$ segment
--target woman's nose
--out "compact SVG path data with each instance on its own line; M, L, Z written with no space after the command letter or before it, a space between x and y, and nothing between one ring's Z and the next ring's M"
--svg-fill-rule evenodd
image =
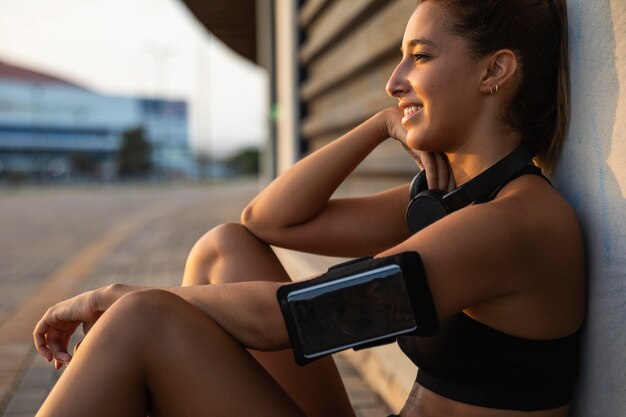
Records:
M402 69L402 65L400 64L395 68L386 85L386 91L389 96L394 97L399 97L406 94L408 87L408 83Z

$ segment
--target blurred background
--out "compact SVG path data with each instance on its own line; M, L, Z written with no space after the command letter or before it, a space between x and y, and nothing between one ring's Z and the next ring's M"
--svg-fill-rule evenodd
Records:
M384 85L396 61L403 27L414 6L414 1L287 1L113 0L106 2L67 0L0 0L0 47L0 187L87 183L108 184L128 180L168 180L203 181L261 174L265 182L311 151L337 137L378 110L395 103L384 94ZM360 173L388 176L413 172L415 166L391 144L385 144L364 165Z
M384 107L395 104L384 92L385 83L398 59L403 28L415 6L414 0L117 0L0 0L0 359L0 417L33 416L60 375L34 354L31 329L48 307L75 294L117 282L145 286L179 286L189 252L197 240L218 224L239 221L239 214L259 189L302 157L338 137ZM409 179L418 168L393 140L378 147L341 188L342 195L371 193ZM308 256L276 249L293 278L316 275L340 260ZM361 377L353 376L349 385L361 393L363 415L387 415L391 409L360 385ZM413 367L401 365L409 374L386 402L398 405L412 381ZM397 384L392 374L376 380Z
M267 141L267 73L260 67L236 54L210 33L191 13L183 2L176 0L114 0L107 2L68 0L1 0L0 6L0 186L86 182L109 183L131 178L156 180L178 178L197 180L256 174L258 149Z

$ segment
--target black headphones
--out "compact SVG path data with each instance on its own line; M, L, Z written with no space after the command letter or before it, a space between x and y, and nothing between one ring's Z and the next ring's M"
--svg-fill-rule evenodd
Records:
M525 168L533 158L526 145L522 143L514 151L474 178L449 193L439 189L428 189L425 170L417 174L413 179L410 186L410 199L406 215L408 227L411 235L451 213L470 204L488 196L502 187L507 181Z

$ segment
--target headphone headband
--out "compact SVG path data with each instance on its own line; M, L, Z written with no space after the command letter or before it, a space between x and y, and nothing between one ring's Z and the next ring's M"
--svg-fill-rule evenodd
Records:
M407 209L407 224L410 232L414 233L452 212L487 197L526 167L533 158L526 144L522 143L511 153L475 177L456 189L446 194L444 191L435 189L428 190L424 171L420 172L413 180L410 187L411 200Z
M443 204L447 207L450 212L457 210L470 204L486 196L495 190L498 186L502 185L504 181L518 172L527 165L532 160L532 156L526 144L522 142L515 150L492 166L481 173L461 186L447 194L443 198Z

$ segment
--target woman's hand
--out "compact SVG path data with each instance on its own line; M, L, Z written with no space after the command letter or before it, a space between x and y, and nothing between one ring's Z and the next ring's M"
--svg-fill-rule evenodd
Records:
M383 130L384 136L389 137L398 141L412 158L413 158L421 169L424 169L420 158L419 151L414 150L409 147L406 142L407 130L402 126L401 122L403 115L403 113L397 106L387 108L380 112L384 123Z
M421 168L426 171L426 176L429 189L438 189L449 192L457 188L453 173L446 155L443 153L433 153L421 151L415 151L418 152L421 163Z
M86 292L64 301L60 302L49 308L37 324L33 333L34 341L37 351L49 361L55 360L55 366L58 370L62 365L70 362L72 357L68 352L68 346L70 337L82 323L84 333L87 334L93 325L112 303L123 294L132 290L132 287L115 285L108 287Z
M446 155L439 152L434 153L416 150L409 147L406 142L407 132L401 123L403 112L396 106L380 111L384 122L383 133L387 136L398 141L409 155L413 158L421 170L426 170L426 174L428 185L430 189L440 189L446 191L451 191L456 188L455 180Z

